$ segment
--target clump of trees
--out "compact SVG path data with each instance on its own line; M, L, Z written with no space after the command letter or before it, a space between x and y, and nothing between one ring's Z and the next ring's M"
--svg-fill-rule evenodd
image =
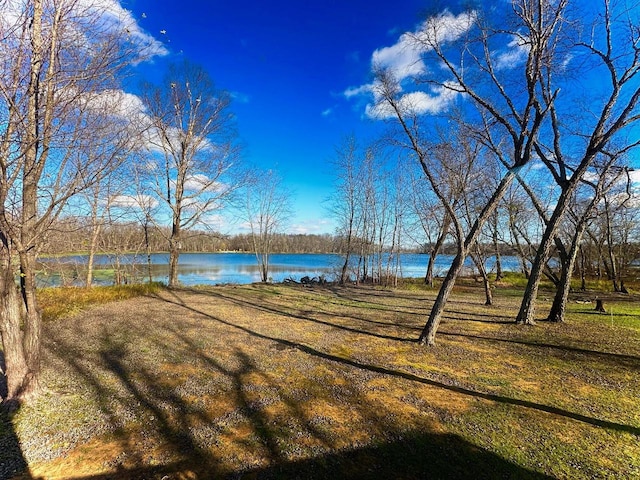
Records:
M606 0L578 9L577 2L513 0L507 12L470 8L456 14L446 11L428 18L413 32L405 33L395 46L374 52L372 84L347 91L348 95L367 93L373 101L366 109L370 117L386 121L395 131L389 143L422 168L422 181L414 177L412 185L424 189L413 192L415 217L426 232L434 257L447 237L456 242L456 253L419 340L432 346L447 300L467 257L472 256L487 286L488 272L482 272L483 259L489 252L499 257L499 242L511 242L520 256L528 281L516 323L535 324L537 291L544 274L555 282L557 293L548 319L562 322L571 279L578 257L585 273L590 260L606 271L616 291L621 289L620 266L633 263L633 244L638 245L637 229L629 220L637 215L637 181L632 181L632 155L639 142L632 132L640 118L638 114L640 58L637 47L640 37L636 10L626 4ZM358 222L347 215L340 216L343 229ZM342 198L347 199L349 190L341 188ZM401 58L392 54L402 50Z
M162 47L134 27L126 14L117 21L105 21L105 8L96 2L31 0L23 2L0 2L0 174L0 331L2 338L9 400L25 399L39 390L42 325L35 284L36 260L53 223L62 216L71 199L101 182L123 163L131 151L136 150L135 117L123 115L128 97L119 90L118 79L130 65L162 52ZM20 282L16 288L16 274Z
M220 208L243 183L227 93L216 89L204 69L185 63L171 67L161 85L144 87L141 97L124 92L121 82L137 64L167 52L163 45L141 30L128 11L96 1L27 0L19 2L0 2L0 211L0 323L7 389L5 400L19 402L39 392L42 324L36 288L37 258L59 233L69 237L82 230L84 240L71 246L73 251L83 245L90 257L86 283L92 285L93 259L100 249L115 244L135 244L137 234L122 226L134 221L142 226L145 252L151 253L155 236L162 236L171 255L170 285L177 283L177 264L185 230L207 224L207 215Z

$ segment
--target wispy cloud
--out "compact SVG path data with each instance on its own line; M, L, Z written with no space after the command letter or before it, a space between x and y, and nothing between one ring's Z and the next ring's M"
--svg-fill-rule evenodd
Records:
M250 102L250 96L241 92L233 91L230 94L231 98L235 101L239 103L246 104Z
M326 109L321 112L321 115L324 117L328 117L333 114L333 113L335 110L335 106Z
M319 219L313 218L315 219L309 219L294 223L288 228L288 232L295 234L322 234L331 232L335 229L335 225L332 220L324 218Z
M493 53L493 62L495 68L501 70L513 68L525 62L530 50L530 44L523 38L514 36L511 42L508 43L507 48Z
M401 34L395 44L377 49L373 53L371 59L372 69L388 71L397 83L398 92L402 92L405 80L428 74L429 68L423 59L425 54L432 50L434 45L455 41L471 29L476 19L476 13L472 11L454 15L447 10L424 21L415 31ZM403 94L398 102L401 107L418 114L434 114L444 110L461 94L452 82L444 82L440 87L432 87L427 91L414 91ZM347 88L343 93L347 99L364 95L372 95L374 101L365 107L365 114L372 118L383 119L391 116L392 112L376 92L380 85L375 81L371 83Z

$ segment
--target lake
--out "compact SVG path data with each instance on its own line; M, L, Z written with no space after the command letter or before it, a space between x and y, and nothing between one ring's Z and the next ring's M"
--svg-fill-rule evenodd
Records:
M211 285L229 283L246 284L261 281L255 255L250 253L182 253L179 259L179 281L184 285ZM339 254L273 254L270 258L270 276L273 282L281 282L289 278L299 281L303 276L316 277L323 275L329 281L334 280L343 260ZM38 276L38 281L41 286L54 286L63 283L81 286L84 276L83 272L87 259L86 255L72 255L61 257L44 258L40 261L44 264L43 273ZM401 254L401 276L405 278L424 277L429 254ZM97 255L95 261L97 267L95 284L113 284L113 267L115 259L114 255ZM168 266L169 254L152 254L152 276L155 281L168 282ZM121 263L129 266L130 270L137 271L137 281L143 281L146 277L146 255L123 255L119 257ZM434 275L444 275L449 267L453 257L449 255L439 255L434 270ZM502 257L503 270L519 271L519 263L516 257ZM468 259L466 263L467 273L473 271L473 263ZM486 266L491 270L495 265L495 260L490 258Z

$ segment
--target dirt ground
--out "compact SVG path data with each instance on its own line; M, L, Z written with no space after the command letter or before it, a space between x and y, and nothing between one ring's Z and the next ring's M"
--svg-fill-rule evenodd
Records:
M434 293L313 286L253 285L162 291L157 295L103 305L46 325L46 393L36 402L21 409L12 422L28 472L21 478L472 478L574 478L640 476L640 387L636 377L640 368L640 329L633 326L634 313L620 313L615 322L594 322L593 306L574 302L570 324L547 324L532 328L512 324L519 298L497 292L494 306L484 307L481 292L457 294L448 307L435 348L426 349L415 342L432 304Z

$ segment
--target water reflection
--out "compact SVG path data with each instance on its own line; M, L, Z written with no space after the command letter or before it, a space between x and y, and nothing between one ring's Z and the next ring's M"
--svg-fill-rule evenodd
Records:
M180 256L178 279L184 285L235 283L243 284L261 281L259 268L254 254L240 253L185 253ZM336 254L273 254L270 263L270 279L275 282L281 282L289 278L297 280L305 276L314 277L324 276L329 281L334 280L343 260L341 256ZM128 255L98 255L95 259L95 284L112 284L116 268L125 271L127 280L132 282L148 280L149 272L146 255ZM41 259L42 268L38 279L41 286L66 284L71 285L83 285L86 275L86 267L87 257L82 254L62 257ZM424 276L429 256L425 254L401 254L400 276L407 278ZM151 259L151 276L154 281L168 282L168 254L152 254ZM448 255L442 255L437 258L434 271L435 275L443 275L449 267L453 257ZM519 265L516 257L502 257L503 270L518 270ZM495 261L490 258L486 266L490 270L494 267ZM466 267L471 271L474 265L467 260Z

